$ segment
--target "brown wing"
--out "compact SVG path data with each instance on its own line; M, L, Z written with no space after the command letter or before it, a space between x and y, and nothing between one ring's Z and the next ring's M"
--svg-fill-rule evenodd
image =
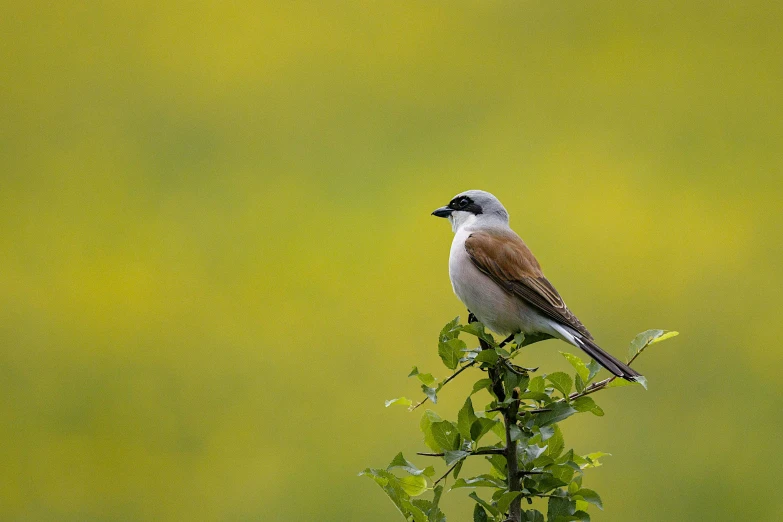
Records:
M537 261L522 239L511 231L479 231L471 234L465 242L465 248L475 266L507 291L532 305L548 317L574 329L592 340L591 334L569 310L557 291L544 276Z

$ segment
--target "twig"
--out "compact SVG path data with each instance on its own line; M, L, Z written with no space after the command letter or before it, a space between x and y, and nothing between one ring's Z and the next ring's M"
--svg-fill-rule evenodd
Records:
M570 401L582 396L588 395L606 387L606 386L617 378L615 375L611 377L603 380L592 384L588 386L581 392L575 392L569 395L569 401ZM562 399L559 401L557 402L562 402Z
M514 340L515 335L513 334L509 336L498 345L497 348L503 348L505 345Z
M546 412L551 411L551 408L538 408L540 409L524 410L521 412L522 414L527 413L542 413ZM501 412L506 410L506 407L497 407L495 408L488 409L484 412Z
M601 381L589 385L581 392L575 392L569 395L568 400L571 401L582 396L588 395L605 388L613 381L619 377L613 375L612 376ZM628 366L642 353L643 349L635 354L627 363ZM561 402L564 400L562 399L556 402Z
M492 455L497 454L505 454L505 448L485 448L470 452L467 452L469 456ZM445 456L445 453L417 452L417 455L423 456L440 457Z
M433 488L440 482L445 479L460 462L462 462L463 461L459 460L448 469L445 474L438 479L433 483Z
M448 383L455 378L466 369L475 365L475 361L471 361L470 363L464 365L454 373L443 381L439 386L437 390L438 391L444 387ZM410 407L409 406L409 411L413 411L429 400L429 398L425 396L420 402Z

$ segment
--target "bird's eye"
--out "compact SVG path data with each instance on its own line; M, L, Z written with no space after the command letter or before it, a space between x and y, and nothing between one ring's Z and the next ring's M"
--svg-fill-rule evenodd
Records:
M460 208L464 208L469 205L469 200L466 198L461 198L458 203L458 205Z

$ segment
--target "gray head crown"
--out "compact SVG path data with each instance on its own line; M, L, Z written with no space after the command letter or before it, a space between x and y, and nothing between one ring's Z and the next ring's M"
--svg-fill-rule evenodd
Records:
M488 217L500 218L503 221L508 222L509 216L508 212L498 199L492 194L488 192L480 190L468 190L457 195L450 201L448 208L457 211L469 212L476 215L484 215Z

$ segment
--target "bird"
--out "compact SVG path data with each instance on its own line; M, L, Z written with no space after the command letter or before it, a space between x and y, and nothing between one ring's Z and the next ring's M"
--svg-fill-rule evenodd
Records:
M536 336L542 339L557 338L579 348L612 374L625 380L643 382L643 376L598 346L590 332L568 308L559 293L544 275L539 263L523 240L509 227L509 212L493 194L480 190L469 190L456 195L448 204L433 211L432 215L450 220L454 235L449 258L449 277L455 294L475 317L490 330L505 336L521 333L527 336Z

